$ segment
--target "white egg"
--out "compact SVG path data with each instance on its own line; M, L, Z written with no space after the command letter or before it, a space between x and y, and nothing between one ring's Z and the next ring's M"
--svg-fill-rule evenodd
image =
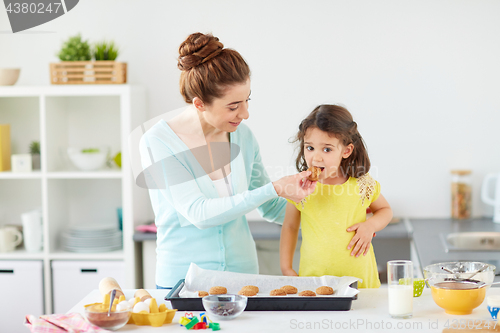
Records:
M131 306L129 302L127 301L123 301L119 303L116 307L116 311L123 311L128 309L132 307Z
M149 306L151 302L152 298L148 298L150 299L147 299L143 302L145 303Z
M128 300L128 302L132 308L135 304L135 298L132 298Z
M149 313L149 307L146 303L142 302L139 302L134 306L133 311L135 313L139 313L137 312L145 311Z

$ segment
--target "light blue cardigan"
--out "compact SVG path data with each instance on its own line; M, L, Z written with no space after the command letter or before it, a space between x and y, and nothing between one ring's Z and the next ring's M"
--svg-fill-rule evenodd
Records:
M156 284L163 287L173 287L179 280L184 278L191 262L205 269L258 274L258 264L255 244L246 219L245 214L257 208L261 216L268 221L282 223L285 215L286 200L278 197L262 163L258 143L250 130L245 124L240 124L235 132L230 133L230 142L239 146L240 150L237 156L231 151L233 159L231 163L232 187L233 196L220 198L211 180L180 138L173 131L164 120L160 120L142 136L140 143L141 161L145 169L152 164L152 160L158 163L160 172L151 177L157 177L157 183L167 183L162 189L149 189L150 198L155 215L155 221L158 229L157 240Z

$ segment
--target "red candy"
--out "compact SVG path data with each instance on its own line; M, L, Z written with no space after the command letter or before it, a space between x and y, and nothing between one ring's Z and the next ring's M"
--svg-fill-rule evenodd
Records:
M196 330L203 329L207 329L206 323L204 322L200 322L195 325L194 326L192 329Z

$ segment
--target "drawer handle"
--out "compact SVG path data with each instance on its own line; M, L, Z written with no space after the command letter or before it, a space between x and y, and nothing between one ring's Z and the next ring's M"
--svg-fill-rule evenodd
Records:
M10 269L12 270L6 269L0 269L0 273L8 273L13 274L14 272L14 270Z
M81 269L81 273L97 273L97 269Z

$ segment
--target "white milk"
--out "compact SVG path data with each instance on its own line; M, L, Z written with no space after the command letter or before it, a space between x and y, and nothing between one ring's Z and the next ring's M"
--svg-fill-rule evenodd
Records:
M392 316L402 316L411 315L413 311L413 286L409 285L390 285L388 288L389 314Z

